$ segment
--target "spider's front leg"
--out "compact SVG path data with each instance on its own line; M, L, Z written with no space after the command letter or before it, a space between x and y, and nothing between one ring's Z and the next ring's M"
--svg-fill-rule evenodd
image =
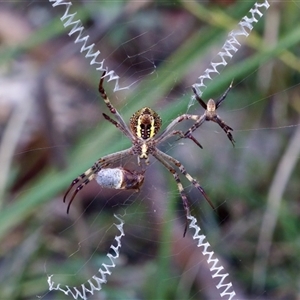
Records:
M224 130L224 131L227 135L228 138L231 142L234 147L235 145L235 141L230 131L232 131L234 130L230 127L217 115L217 116L213 117L215 118L211 120L215 122Z
M178 190L180 194L185 212L186 220L186 222L184 230L183 237L185 237L187 230L189 222L187 217L190 215L190 211L188 199L184 191L184 189L180 179L177 172L176 171L163 157L161 154L163 153L157 149L157 153L156 151L153 155L160 163L166 167L173 176L176 182Z
M172 121L161 134L157 139L153 140L153 144L150 144L151 142L144 143L146 149L151 148L151 154L172 173L177 185L177 187L180 193L184 208L186 217L186 223L183 236L185 236L189 223L188 218L190 215L190 210L189 206L188 199L184 191L184 189L177 172L171 164L174 164L187 179L199 190L206 200L211 206L214 210L214 207L204 190L200 185L191 175L187 173L183 165L177 160L156 148L157 145L161 143L165 140L175 135L179 136L181 138L185 138L185 134L179 130L172 130L176 125L184 120L191 120L198 121L199 116L195 115L183 114ZM190 134L188 137L201 148L202 148L201 144ZM141 155L137 158L145 158L142 153L147 153L141 148ZM205 119L201 118L201 122L204 122Z
M201 193L212 208L215 209L214 205L212 203L206 193L197 180L196 180L186 171L184 166L182 165L180 161L179 161L173 157L163 152L158 149L156 149L156 150L152 155L163 165L171 172L177 184L177 187L180 193L184 208L186 216L186 224L184 232L184 236L185 236L188 226L188 217L190 213L189 203L182 184L178 175L178 174L171 164L174 164L179 170L193 185Z
M108 178L112 176L118 176L113 174L119 174L115 172L110 172L103 173L99 175L99 172L104 169L106 169L113 164L118 162L123 159L134 154L131 147L130 148L123 150L105 156L96 161L93 166L72 181L70 185L63 198L63 202L67 202L66 201L67 196L72 189L76 184L79 184L75 189L68 204L67 213L69 213L70 207L78 192L85 186L94 179L98 179L99 176L104 177L106 184L101 184L97 181L103 188L126 189L138 189L142 184L144 180L144 176L143 173L134 173L120 167L118 168L112 168L113 171L117 171L121 172L118 178ZM110 183L113 180L118 183Z
M184 133L182 138L188 138L192 140L193 141L197 141L193 135L192 134L193 132L203 124L206 119L205 115L201 115L203 116L200 116L196 122L189 128L187 132ZM200 147L203 149L203 148L201 145Z
M63 201L63 202L67 202L66 201L67 196L71 190L74 186L75 185L81 181L82 181L76 188L72 195L67 208L67 213L69 213L69 210L72 203L75 197L80 190L91 181L95 178L95 175L98 170L96 164L95 164L85 172L73 180L70 185L64 196Z

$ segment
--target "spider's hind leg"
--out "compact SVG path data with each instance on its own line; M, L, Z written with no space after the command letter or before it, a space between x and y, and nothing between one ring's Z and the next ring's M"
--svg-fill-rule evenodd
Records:
M106 74L106 70L105 72L103 72L102 76L99 82L98 90L100 94L106 105L112 114L117 118L118 122L115 121L105 114L103 114L106 120L110 121L113 124L126 135L129 139L133 140L133 136L126 123L118 111L113 105L110 101L103 86L104 79Z
M207 106L206 104L198 94L196 88L193 86L192 88L194 95L195 98L202 107L206 110L207 110Z
M233 84L233 80L232 80L229 86L222 96L216 101L216 109L218 108L225 99L227 96L227 95L231 89Z

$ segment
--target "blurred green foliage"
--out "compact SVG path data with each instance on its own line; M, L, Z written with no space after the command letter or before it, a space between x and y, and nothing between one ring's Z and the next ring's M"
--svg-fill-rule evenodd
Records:
M195 204L199 196L189 185L186 190L199 217L199 222L215 251L225 258L230 266L230 280L245 289L245 297L253 298L259 296L269 299L296 299L299 295L298 255L300 244L297 236L299 225L299 165L295 159L295 168L285 186L267 266L265 284L262 289L250 289L253 282L253 269L257 258L255 254L269 192L278 166L288 147L294 133L299 128L299 45L300 35L299 8L295 2L271 3L271 8L255 27L249 38L244 41L244 46L219 76L212 81L202 98L219 97L234 78L234 87L218 113L225 112L226 123L234 128L234 136L238 145L233 149L223 132L218 135L213 130L220 130L212 124L207 124L197 137L204 146L204 150L197 149L192 143L184 141L184 150L174 142L167 151L183 162L190 174L195 174L218 208L217 214ZM73 178L88 168L100 157L129 146L113 126L102 121L101 112L107 108L99 101L99 125L92 124L74 134L68 146L65 168L61 169L54 164L49 163L20 189L12 192L10 188L17 176L18 168L17 162L13 162L2 200L4 204L0 213L1 263L0 299L28 299L47 293L47 278L44 268L45 260L60 267L60 261L69 255L68 250L76 248L80 234L74 224L79 222L77 218L68 221L59 214L49 215L48 211L54 211L49 204L56 198L60 199ZM148 51L152 54L162 55L158 64L153 56L155 67L153 74L126 91L126 102L116 104L127 121L133 112L146 105L157 109L164 121L164 126L177 116L186 112L191 94L190 87L208 66L209 61L205 63L200 61L211 52L218 51L226 38L227 34L247 12L254 3L238 1L222 8L216 4L191 3L178 1L169 5L150 4L123 21L112 25L96 46L101 50L106 47L113 51L116 44L124 47L132 35L136 38L147 25L154 33L159 23L168 26L162 19L186 17L193 24L191 31L182 33L182 41L176 46ZM147 217L147 207L133 200L132 210L126 206L129 237L124 246L125 253L131 246L130 242L136 234L136 219L149 236L139 232L143 240L136 247L143 255L147 248L154 249L148 259L135 257L114 270L116 274L105 287L106 299L204 299L204 295L194 283L184 285L181 281L181 270L172 261L171 237L172 225L168 220L176 217L180 199L172 176L166 170L155 168L167 178L164 193L167 206L161 233L152 233L148 220L142 226L143 216ZM59 19L63 10L53 7L48 3L41 4L33 2L28 6L21 2L5 6L29 18L30 14L39 8L49 12L49 22L39 26L25 43L16 46L0 48L0 66L16 63L42 44L59 40L62 45L68 45L70 40ZM90 31L100 22L108 19L107 12L111 9L113 15L121 14L126 4L114 3L113 9L108 3L88 2L73 7ZM102 234L114 221L111 211L102 209L90 220L98 220L93 225ZM99 78L92 65L81 84L83 89L95 89L95 102L98 98L95 87ZM65 274L70 274L85 263L85 256L79 259L69 260L63 267ZM86 280L88 272L77 276L71 276L70 285L79 284ZM74 226L75 234L65 237L61 233L56 239L53 232L59 233L69 226ZM114 99L123 99L122 92L112 93L112 85L107 82L107 93ZM270 22L279 22L275 38L265 22L266 18ZM44 299L69 299L61 293L49 293ZM151 172L145 174L149 186L156 189L154 176ZM146 23L132 33L135 18ZM142 194L134 197L153 202L158 201ZM106 61L123 64L122 56ZM189 112L200 113L196 103ZM139 50L149 49L149 45L138 44ZM165 39L172 42L174 32ZM94 260L101 259L102 255L93 255ZM130 80L130 67L128 72L123 70ZM104 243L109 244L109 235ZM142 269L143 276L138 277ZM73 81L74 86L79 82Z

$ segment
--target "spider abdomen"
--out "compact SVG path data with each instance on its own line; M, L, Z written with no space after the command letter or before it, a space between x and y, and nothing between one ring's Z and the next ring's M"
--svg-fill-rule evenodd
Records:
M144 107L133 114L133 115L130 119L130 128L132 132L135 136L143 139L144 140L148 140L146 139L152 138L157 134L161 127L162 122L160 117L155 111L150 108L146 107Z

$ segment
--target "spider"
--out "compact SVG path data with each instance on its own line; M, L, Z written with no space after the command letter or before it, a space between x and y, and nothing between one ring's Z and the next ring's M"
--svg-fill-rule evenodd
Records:
M228 93L232 87L232 81L231 83L227 89L221 97L216 101L215 102L212 98L208 100L207 104L203 101L197 93L195 87L192 87L192 89L196 99L199 103L205 110L204 114L200 116L198 116L198 118L191 128L184 134L184 138L189 138L193 139L192 135L192 131L193 132L202 125L204 121L212 121L218 124L224 131L227 135L228 138L235 147L235 141L230 131L234 130L226 124L219 116L216 112L216 111L221 104L225 99Z
M162 124L161 118L155 111L148 107L142 108L131 116L129 128L115 107L111 103L103 87L103 83L106 73L105 71L100 79L98 90L106 105L112 114L116 117L117 121L108 116L107 114L103 113L104 118L118 128L125 136L131 140L132 146L127 149L107 155L97 160L92 167L73 180L64 197L64 201L74 185L78 184L73 193L69 202L67 212L69 212L70 205L79 191L92 180L96 178L99 171L108 167L127 157L136 156L138 164L149 165L149 156L151 155L159 161L173 176L182 199L186 217L190 214L189 205L188 200L178 174L176 168L198 189L213 209L214 207L203 188L200 185L186 170L180 161L156 148L163 141L173 136L178 135L182 138L189 138L202 148L196 139L189 133L187 137L182 131L173 130L175 125L184 120L192 120L197 121L200 117L197 115L184 114L176 118L158 135ZM136 180L133 185L129 185L125 184L123 188L126 189L139 188L142 184L142 180ZM185 237L189 220L186 218L186 224L184 232Z

